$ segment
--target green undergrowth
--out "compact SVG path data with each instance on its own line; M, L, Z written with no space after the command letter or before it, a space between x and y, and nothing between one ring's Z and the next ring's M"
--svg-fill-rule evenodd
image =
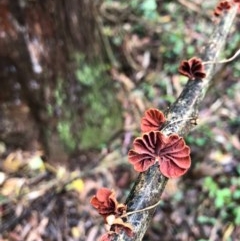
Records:
M231 222L235 224L236 225L240 225L240 205L239 207L240 199L240 179L236 176L232 176L229 178L225 177L227 176L223 176L217 181L216 181L211 177L206 177L204 180L203 186L204 190L208 193L210 199L212 199L215 208L219 213L220 218L226 222ZM237 165L237 171L236 169L238 177L240 174L240 165ZM207 218L206 221L210 221Z
M201 126L189 135L187 135L185 139L189 146L196 146L201 148L208 145L208 143L210 143L214 140L214 136L211 129L208 125L203 125Z

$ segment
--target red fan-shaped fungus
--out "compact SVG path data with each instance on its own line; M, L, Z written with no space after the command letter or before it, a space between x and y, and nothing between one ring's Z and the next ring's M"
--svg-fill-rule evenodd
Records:
M194 78L200 79L204 78L206 75L205 70L204 72L204 67L202 63L202 60L195 57L191 58L192 59L182 61L178 70L180 74L186 76L191 79L196 79Z
M182 137L179 137L176 133L169 136L165 136L164 134L159 131L153 131L143 135L141 138L136 138L133 144L133 149L129 151L128 156L129 162L133 165L135 170L139 172L143 172L147 170L150 166L154 165L158 160L159 164L159 169L163 175L169 178L173 178L178 177L184 174L189 168L191 164L190 152L190 148L186 145Z
M98 213L104 217L106 220L106 217L112 214L117 216L121 216L126 210L127 209L126 205L118 203L115 196L115 192L106 188L102 188L98 190L96 194L90 201L91 205L98 210Z
M185 143L182 137L180 137L176 134L173 134L169 136L168 143L160 152L160 160L159 158L160 169L161 173L167 177L171 178L176 177L183 176L181 175L185 174L190 167L191 163L190 153L190 149Z
M146 111L144 116L141 121L141 130L143 133L146 132L155 131L160 130L162 126L166 120L163 113L157 109L151 108Z
M224 12L228 11L231 7L231 3L228 1L223 1L219 3L214 10L214 14L217 18L219 16Z
M113 235L121 231L121 230L125 231L128 236L133 236L132 225L122 220L121 216L126 213L127 206L123 204L118 203L115 197L115 192L106 188L102 188L97 191L97 192L95 196L90 201L91 205L97 209L100 215L102 215L104 218L105 223L109 226L110 231L99 238L99 241L111 241L113 237Z

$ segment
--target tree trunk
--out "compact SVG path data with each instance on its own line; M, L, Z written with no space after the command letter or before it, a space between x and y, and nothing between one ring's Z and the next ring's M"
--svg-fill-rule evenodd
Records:
M102 51L101 43L98 39L98 28L95 20L97 16L97 8L96 1L90 0L85 1L73 0L42 0L22 1L0 0L0 75L1 81L0 96L0 114L1 120L0 139L13 148L17 147L34 149L39 147L39 143L45 149L51 160L64 161L67 157L65 153L70 153L80 146L83 138L78 132L85 128L83 114L93 105L88 99L89 93L93 93L93 100L101 104L104 100L98 99L102 90L106 89L106 84L111 90L112 86L107 80L97 84L89 84L86 68L96 77L92 82L96 81L97 76L104 75L105 65L100 58ZM116 106L110 108L110 112L117 110ZM83 147L95 147L89 144L83 145ZM39 142L33 141L38 138Z

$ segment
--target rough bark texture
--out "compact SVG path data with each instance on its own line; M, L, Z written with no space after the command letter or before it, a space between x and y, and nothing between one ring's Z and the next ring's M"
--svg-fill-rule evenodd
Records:
M91 88L83 85L75 73L76 69L81 71L82 66L93 62L97 65L104 65L100 57L104 51L98 37L98 29L96 21L99 1L87 0L36 0L32 1L22 0L0 0L0 88L0 141L4 141L7 145L14 148L33 149L38 148L39 142L51 161L64 162L67 157L66 152L70 155L79 143L79 134L84 128L82 124L83 112L89 107L83 100L83 96L91 92ZM113 85L109 80L107 89L111 89ZM95 87L95 93L100 93L102 89ZM62 139L59 129L63 130L65 137ZM77 56L82 56L81 62L77 62ZM96 72L95 64L91 70Z
M185 120L197 115L199 106L202 101L211 81L212 77L214 74L214 64L205 65L206 77L202 80L189 81L179 97L166 113L167 115L168 123L163 132L164 134L168 135L172 133L177 133L182 136L186 135L193 127L190 120ZM167 178L160 174L159 173L159 169L155 166L154 166L144 173L140 174L126 201L128 207L128 211L132 211L142 209L152 205L158 202L167 182ZM227 14L223 16L220 23L216 26L214 31L202 55L202 61L214 61L218 60L219 55L223 48L229 31L237 12L237 8L233 7ZM140 212L130 215L127 220L134 227L134 237L128 237L124 231L114 237L113 241L119 241L121 240L128 241L132 240L137 241L141 241L148 227L155 210L150 210L148 211ZM181 121L177 122L175 121L180 119ZM172 125L171 122L175 122Z

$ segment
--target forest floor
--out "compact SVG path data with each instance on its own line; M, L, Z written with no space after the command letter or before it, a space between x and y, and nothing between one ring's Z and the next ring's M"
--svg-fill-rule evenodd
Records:
M177 71L180 61L199 55L213 29L216 20L212 16L213 5L207 4L208 1L197 1L191 4L187 0L157 5L152 9L147 5L138 6L111 1L106 1L101 10L101 22L100 26L110 63L109 76L117 88L116 100L121 104L123 125L121 130L110 134L110 141L100 150L80 150L70 157L67 163L54 164L44 158L41 150L31 151L19 148L9 150L5 142L0 143L1 166L0 173L0 241L94 241L106 231L102 219L89 203L98 188L105 187L116 190L118 200L124 202L137 176L127 159L127 154L135 137L140 135L140 120L145 110L152 107L165 110L177 99L188 79L180 76ZM217 67L213 83L201 105L196 128L185 139L191 150L192 167L182 178L169 180L166 188L161 198L162 202L157 209L143 241L236 241L240 239L240 100L240 65L239 58L233 62ZM239 23L231 33L222 58L231 56L239 46ZM20 108L24 113L27 107Z

